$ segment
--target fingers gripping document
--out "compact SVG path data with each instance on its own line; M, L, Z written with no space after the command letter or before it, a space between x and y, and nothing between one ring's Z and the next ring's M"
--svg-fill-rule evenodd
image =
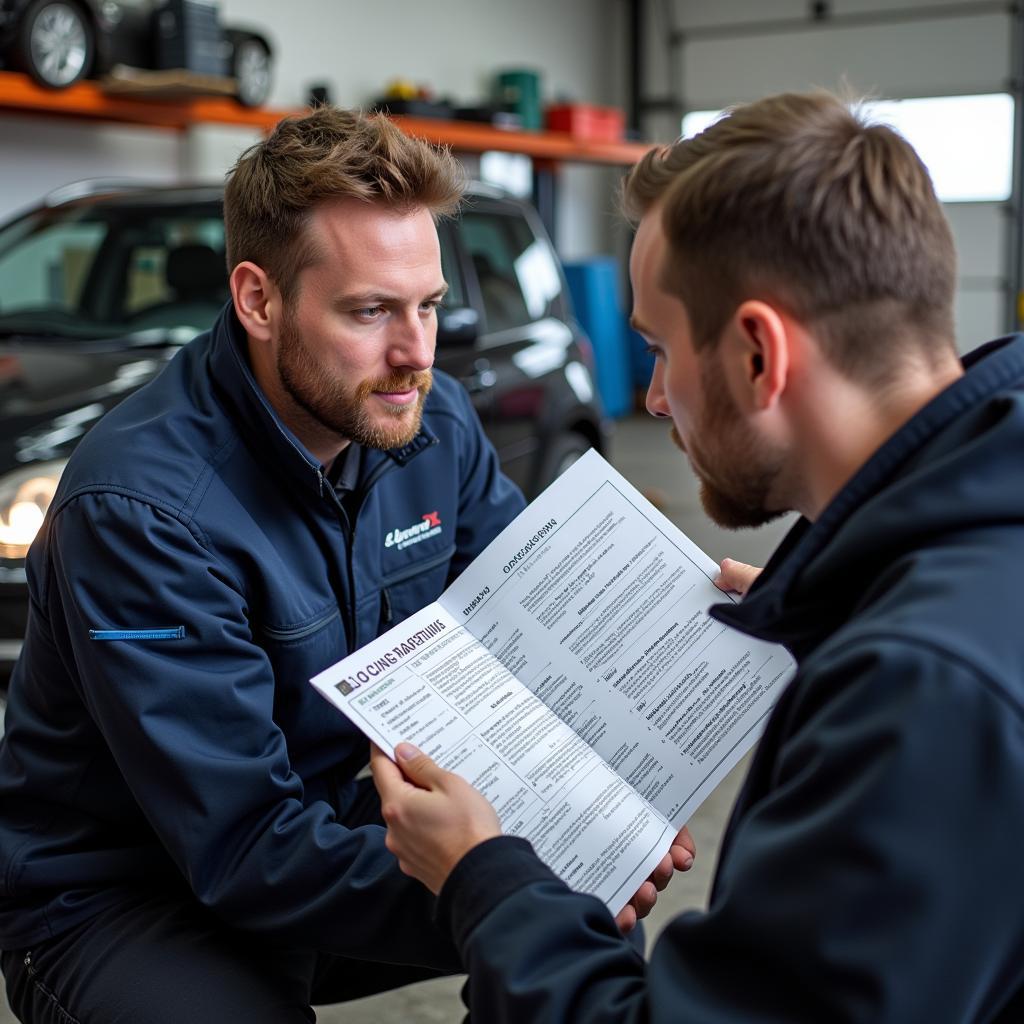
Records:
M730 599L711 584L718 567L598 455L592 451L569 469L509 525L438 600L313 679L312 684L387 753L406 739L483 792L497 810L504 832L528 838L541 858L573 888L598 896L617 914L666 852L674 835L759 736L764 720L796 667L785 649L735 632L707 615L709 605Z

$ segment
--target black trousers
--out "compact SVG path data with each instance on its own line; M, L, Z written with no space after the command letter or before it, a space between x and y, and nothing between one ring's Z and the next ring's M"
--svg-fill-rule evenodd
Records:
M250 937L230 930L200 906L175 897L155 896L114 908L29 950L9 950L0 954L9 1002L16 1015L27 1024L225 1024L305 1024L316 1019L310 1005L342 1002L440 975L435 970L355 960L304 949L272 949Z
M310 1006L344 1002L442 975L438 970L358 960L305 949L275 948L253 936L232 930L193 899L183 886L173 893L149 894L125 902L30 949L3 951L0 956L10 1006L24 1024L285 1024L305 1024L316 1019ZM379 799L370 779L358 779L354 799L345 816L345 825L353 828L370 823L380 824Z

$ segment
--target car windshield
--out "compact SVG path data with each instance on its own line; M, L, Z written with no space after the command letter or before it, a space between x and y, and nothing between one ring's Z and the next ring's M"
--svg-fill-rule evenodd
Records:
M94 339L173 329L177 341L185 328L195 334L210 326L229 295L224 255L224 236L221 209L217 203L158 205L109 203L72 205L30 213L0 230L0 335L25 335L61 338Z

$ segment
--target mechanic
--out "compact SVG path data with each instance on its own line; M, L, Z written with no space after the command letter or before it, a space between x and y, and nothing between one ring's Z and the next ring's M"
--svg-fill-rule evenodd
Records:
M705 510L725 527L755 526L788 509L803 514L739 604L714 605L715 618L753 636L786 644L798 661L798 673L773 710L728 826L707 911L680 914L665 927L647 965L623 941L601 903L562 884L519 838L501 836L493 810L467 783L442 771L410 745L396 747L397 765L377 750L372 759L393 849L402 867L440 894L437 919L464 955L472 1019L506 1022L943 1022L1024 1021L1024 920L1019 851L1024 847L1024 631L1020 630L1019 568L1024 562L1024 336L1004 338L958 360L953 327L955 260L952 236L925 169L909 145L888 127L866 124L833 96L788 94L741 106L700 135L644 158L626 183L627 207L639 224L631 259L635 323L656 356L647 409L672 421L672 434L700 479ZM724 563L719 586L743 591L757 570Z
M462 172L452 156L404 136L388 120L327 108L287 121L240 157L226 183L225 230L232 299L212 329L182 350L158 378L119 405L77 446L28 561L31 607L24 649L12 678L0 764L0 948L10 1004L24 1021L312 1021L311 1004L345 1000L461 969L455 945L431 924L433 895L401 873L387 849L372 781L355 778L368 761L367 741L309 685L309 678L431 601L523 507L522 494L504 477L465 390L432 369L437 308L445 292L435 218L456 211L463 188ZM624 929L649 910L672 869L670 856L621 918Z

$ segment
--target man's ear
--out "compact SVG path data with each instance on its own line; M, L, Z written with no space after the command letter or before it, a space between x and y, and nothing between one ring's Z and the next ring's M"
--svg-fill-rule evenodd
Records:
M776 405L785 391L791 367L792 347L788 321L774 306L761 300L745 300L736 310L732 318L730 336L731 356L729 363L734 385L739 389L735 394L747 403L751 411L766 411Z
M236 314L247 334L256 341L269 341L273 335L272 327L274 318L280 305L278 290L264 270L252 262L244 261L235 266L230 275L229 282Z

